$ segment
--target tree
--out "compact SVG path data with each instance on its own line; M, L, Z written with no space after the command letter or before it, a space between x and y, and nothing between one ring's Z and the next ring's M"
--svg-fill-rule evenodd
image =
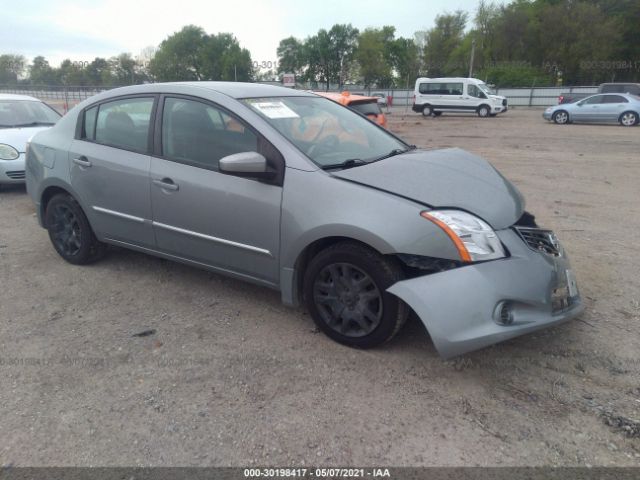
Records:
M447 74L447 64L452 54L462 43L467 20L467 14L461 11L457 11L452 14L444 14L436 16L435 25L432 29L428 30L425 37L426 43L424 49L424 60L427 73L432 77L443 76Z
M150 71L158 81L184 81L203 80L202 51L206 42L206 34L202 28L192 25L188 25L162 41L154 57L150 62Z
M358 39L358 44L355 57L360 66L360 70L365 86L369 87L375 84L379 87L384 88L390 86L393 80L391 61L392 56L390 46L393 41L395 32L395 28L391 26L385 26L380 29L370 28L365 29L360 35Z
M55 72L44 56L37 56L33 59L32 64L29 68L29 80L32 85L52 85L56 83Z
M249 50L241 48L235 36L229 33L219 33L221 34L206 36L205 43L201 51L202 73L204 79L211 80L238 81L250 81L253 77L253 67Z
M336 24L328 31L329 41L329 56L330 70L332 74L331 80L336 81L341 89L349 69L349 63L352 61L357 44L359 31L350 24Z
M294 73L298 77L302 77L305 67L307 66L304 43L292 36L281 40L277 49L278 65L278 73Z
M161 44L150 63L150 73L159 81L227 80L250 81L253 77L253 70L250 54L248 50L241 48L236 38L231 33L222 33L215 35L207 35L202 28L193 25L189 25L165 39Z
M392 41L388 47L390 52L391 63L398 77L398 85L404 87L408 88L418 75L420 67L418 46L415 44L414 40L401 37Z
M0 56L0 84L16 84L24 72L26 67L26 60L24 56L15 54L4 54Z

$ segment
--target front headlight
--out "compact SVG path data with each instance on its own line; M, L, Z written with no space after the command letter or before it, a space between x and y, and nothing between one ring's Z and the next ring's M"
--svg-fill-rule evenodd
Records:
M451 238L459 253L462 261L467 262L489 260L506 257L506 253L499 239L491 227L484 221L466 212L455 210L432 210L419 213L422 217L438 225Z
M9 145L5 144L0 144L0 160L14 160L18 158L19 156L19 152L13 147Z

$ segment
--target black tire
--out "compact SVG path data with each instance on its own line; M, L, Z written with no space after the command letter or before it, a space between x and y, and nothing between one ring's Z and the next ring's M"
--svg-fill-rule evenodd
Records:
M495 117L498 115L494 113L489 115L491 117Z
M431 106L431 105L426 104L428 105L424 105L422 109L422 114L424 117L428 117L432 115L433 114L433 110Z
M623 126L629 127L637 125L639 121L638 113L631 111L626 111L620 115L619 119L619 123Z
M553 122L559 125L564 125L568 123L569 123L569 113L564 110L558 110L553 114L552 118Z
M485 104L483 104L478 107L477 111L477 115L482 118L486 118L487 116L488 118L491 113L491 107Z
M49 233L50 240L58 254L69 263L76 265L81 265L93 263L104 256L107 248L105 244L97 240L88 221L81 207L73 197L67 194L56 194L49 202L46 207L45 218L45 225Z
M388 341L395 336L407 319L409 310L406 304L392 294L388 293L386 289L404 277L402 270L396 261L384 257L370 248L353 242L341 242L331 246L317 254L310 262L304 274L303 290L305 303L316 325L328 336L338 342L352 347L363 348L372 348Z
M435 117L439 117L441 116L443 112L439 111L434 111L433 114Z

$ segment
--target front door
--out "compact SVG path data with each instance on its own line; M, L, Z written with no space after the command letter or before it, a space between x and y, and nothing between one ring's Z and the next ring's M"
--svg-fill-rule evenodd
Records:
M154 226L158 249L164 253L273 285L277 284L282 186L253 179L223 174L218 171L218 162L223 156L248 151L260 151L266 141L238 119L218 106L191 98L167 96L163 99L161 129L161 155L151 159L151 196Z

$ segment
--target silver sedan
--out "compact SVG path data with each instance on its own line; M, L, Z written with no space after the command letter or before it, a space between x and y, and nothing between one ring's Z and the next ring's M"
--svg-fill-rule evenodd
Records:
M54 109L37 99L29 96L9 94L0 94L0 184L25 183L25 147L29 138L39 131L46 129L55 124L61 116Z
M638 124L640 120L640 98L629 94L597 94L576 102L559 105L547 108L542 117L559 125L575 122L596 123L618 123L623 126L633 126Z
M554 233L537 225L517 189L484 159L459 149L420 150L336 102L309 93L272 86L221 82L140 85L111 90L86 100L69 112L56 126L33 137L27 156L27 189L36 206L39 219L59 255L71 264L86 264L102 258L109 243L247 280L280 291L285 305L304 304L320 329L336 341L363 349L382 344L397 334L412 310L422 320L440 354L447 358L571 319L584 309L566 253Z

